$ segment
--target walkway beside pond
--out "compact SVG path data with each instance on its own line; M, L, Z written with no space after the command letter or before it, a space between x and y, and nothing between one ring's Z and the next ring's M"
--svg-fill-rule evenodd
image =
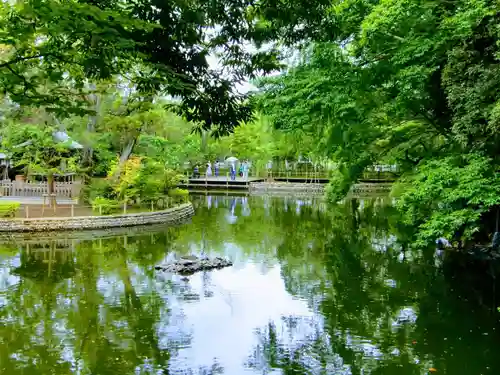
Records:
M15 196L0 196L0 202L18 202L22 205L44 205L44 197L37 197ZM56 200L57 204L66 205L70 205L75 204L75 200L67 198L61 197L57 197Z

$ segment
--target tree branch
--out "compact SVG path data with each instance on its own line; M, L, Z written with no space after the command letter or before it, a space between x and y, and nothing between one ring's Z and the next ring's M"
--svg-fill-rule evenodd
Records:
M27 95L28 87L29 87L29 83L24 75L21 74L15 71L10 65L6 65L7 69L12 73L19 78L23 80L24 86L24 94Z
M0 63L0 68L8 67L13 64L15 64L19 62L42 57L46 56L47 55L39 54L37 55L27 56L23 57L19 57L10 61L4 62L5 63Z

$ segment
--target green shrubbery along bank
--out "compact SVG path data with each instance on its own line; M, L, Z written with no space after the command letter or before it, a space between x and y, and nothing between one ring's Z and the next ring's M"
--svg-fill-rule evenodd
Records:
M132 156L123 164L120 171L116 171L118 164L113 165L106 178L93 178L83 191L84 200L91 204L93 209L101 214L108 214L122 210L124 205L145 204L150 203L151 207L161 209L188 202L188 192L177 188L178 183L184 178L179 173L152 159Z
M19 209L20 207L20 203L16 202L0 202L0 217L5 218L14 217Z

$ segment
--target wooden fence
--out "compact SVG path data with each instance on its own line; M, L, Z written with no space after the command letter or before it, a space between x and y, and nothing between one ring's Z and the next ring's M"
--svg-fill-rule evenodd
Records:
M28 182L5 180L0 180L0 196L25 197L42 197L48 194L48 186L46 182ZM81 189L81 184L73 182L54 182L54 192L57 197L74 198L78 197Z

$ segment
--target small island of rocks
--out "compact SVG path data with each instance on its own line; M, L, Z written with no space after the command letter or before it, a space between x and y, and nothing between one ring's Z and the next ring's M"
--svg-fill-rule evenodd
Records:
M223 268L228 267L234 265L231 261L218 257L212 259L206 258L200 258L193 256L186 256L167 264L156 266L155 269L157 270L185 275L191 275L197 272Z

